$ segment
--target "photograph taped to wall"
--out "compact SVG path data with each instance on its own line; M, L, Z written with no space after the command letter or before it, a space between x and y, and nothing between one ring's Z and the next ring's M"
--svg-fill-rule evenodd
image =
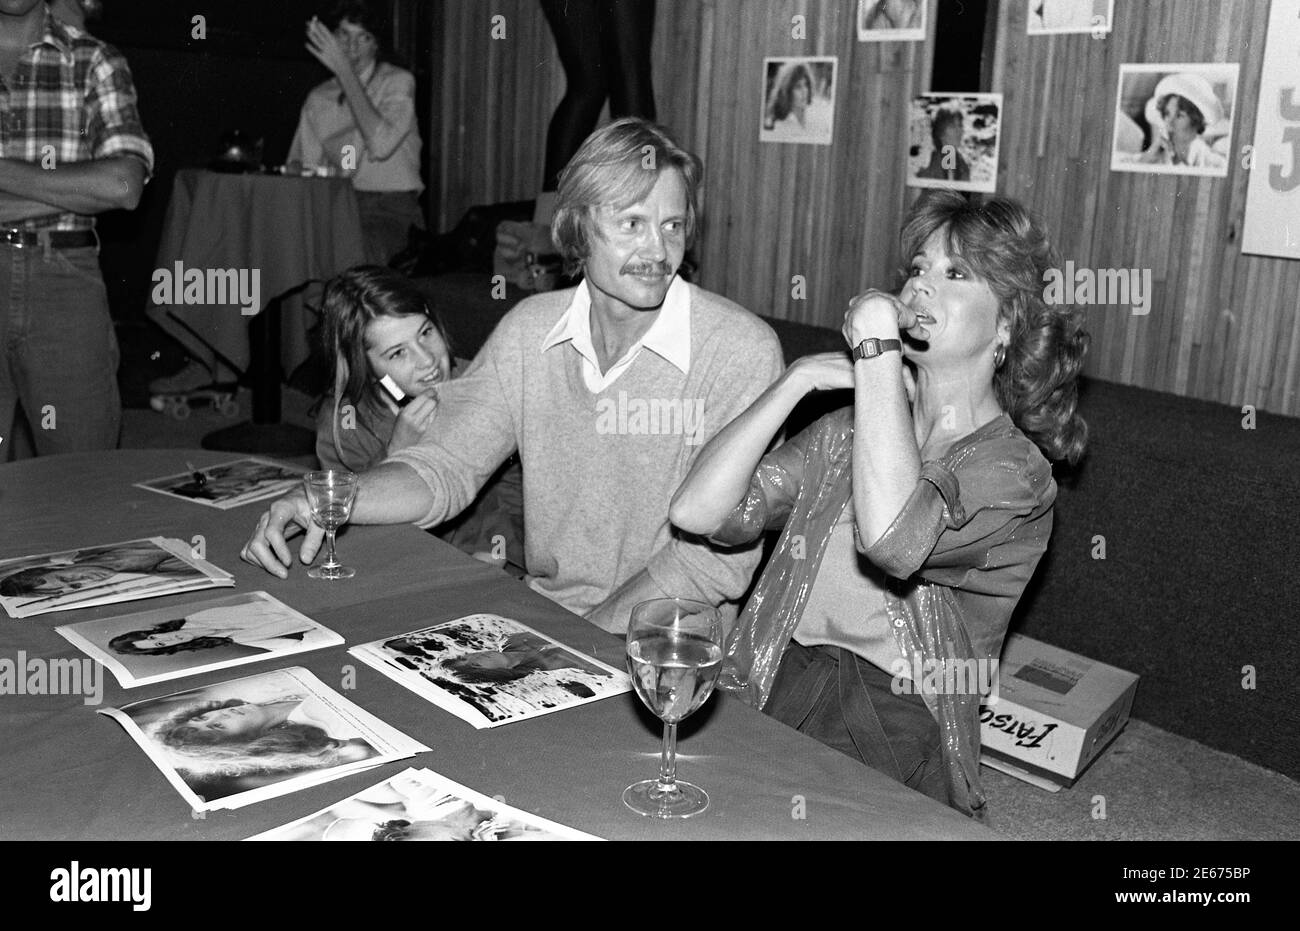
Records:
M837 57L820 57L816 58L766 58L764 64L760 141L768 142L830 145L832 141L835 103L835 80Z
M1111 171L1226 177L1232 157L1232 134L1239 69L1238 63L1120 64L1112 142Z
M1028 11L1026 31L1028 35L1083 33L1103 35L1112 31L1114 8L1114 0L1026 0Z
M858 41L876 42L893 41L915 41L924 40L926 31L928 2L924 0L859 0L856 20Z
M1002 103L1002 94L925 94L913 99L910 107L907 185L913 187L940 188L991 193L996 191Z

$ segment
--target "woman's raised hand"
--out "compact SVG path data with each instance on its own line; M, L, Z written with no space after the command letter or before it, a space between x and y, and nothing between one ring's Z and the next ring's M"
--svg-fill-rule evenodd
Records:
M307 22L306 33L307 37L306 50L338 78L353 68L344 49L332 32L316 16Z
M898 338L899 333L917 327L918 315L897 296L877 289L869 289L851 300L845 316L842 332L851 348L856 347L862 340L875 337L881 339ZM918 327L915 335L922 339L928 338L928 332L922 327Z
M416 397L399 412L388 448L389 454L421 442L432 424L438 402L435 394L424 394Z

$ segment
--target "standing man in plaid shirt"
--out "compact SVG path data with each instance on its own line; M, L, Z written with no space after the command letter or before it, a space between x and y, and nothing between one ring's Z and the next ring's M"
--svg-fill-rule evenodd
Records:
M115 208L134 209L153 167L153 153L138 116L134 86L127 63L117 50L52 16L43 0L0 0L0 437L8 442L19 402L30 424L38 455L116 447L122 412L116 382L118 350L99 264L94 215ZM8 458L6 446L0 446L0 461Z

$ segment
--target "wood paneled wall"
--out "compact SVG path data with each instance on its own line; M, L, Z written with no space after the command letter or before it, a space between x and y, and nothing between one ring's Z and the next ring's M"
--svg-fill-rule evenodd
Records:
M1087 35L1025 36L1025 3L999 3L992 89L1005 94L999 190L1026 202L1050 223L1063 256L1081 267L1151 269L1155 293L1149 315L1139 317L1120 307L1095 307L1088 313L1093 342L1087 372L1101 378L1174 393L1294 415L1300 414L1300 261L1242 255L1239 244L1248 178L1241 152L1253 135L1269 3L1256 0L1116 0L1114 32L1102 40ZM1240 66L1232 141L1236 156L1225 179L1110 172L1109 157L1120 63L1237 62Z
M1024 0L997 1L990 89L1005 94L999 190L1031 205L1055 232L1063 255L1082 267L1151 268L1155 291L1150 313L1141 318L1119 308L1093 308L1089 318L1094 340L1088 371L1096 377L1283 413L1300 414L1300 262L1241 255L1237 245L1248 179L1238 160L1225 180L1110 173L1110 133L1120 62L1235 61L1241 64L1233 144L1239 149L1252 133L1268 3L1243 0L1118 0L1112 35L1026 37ZM894 287L898 281L897 229L903 212L917 192L904 186L907 101L928 88L933 42L858 43L854 31L855 0L659 0L654 53L658 118L706 161L704 224L696 250L699 283L763 314L837 327L848 299L866 287ZM441 0L435 4L434 77L429 151L430 219L434 229L449 229L470 205L534 197L541 181L545 126L565 87L549 32L535 0ZM838 55L834 145L766 145L758 141L764 56ZM792 37L792 17L805 16L806 38ZM795 274L806 281L805 299L791 298Z

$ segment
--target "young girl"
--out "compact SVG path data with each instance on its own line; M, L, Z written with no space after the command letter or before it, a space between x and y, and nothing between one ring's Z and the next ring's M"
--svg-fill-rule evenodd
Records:
M437 386L453 377L451 351L445 329L411 279L387 268L363 264L343 273L326 283L323 300L325 350L336 360L333 395L327 398L318 416L316 449L322 468L362 472L376 465L391 453L419 442L432 424L437 406ZM436 530L440 537L467 552L523 565L522 473L517 461L511 460L488 482L474 504ZM385 379L408 399L402 406L381 382Z

